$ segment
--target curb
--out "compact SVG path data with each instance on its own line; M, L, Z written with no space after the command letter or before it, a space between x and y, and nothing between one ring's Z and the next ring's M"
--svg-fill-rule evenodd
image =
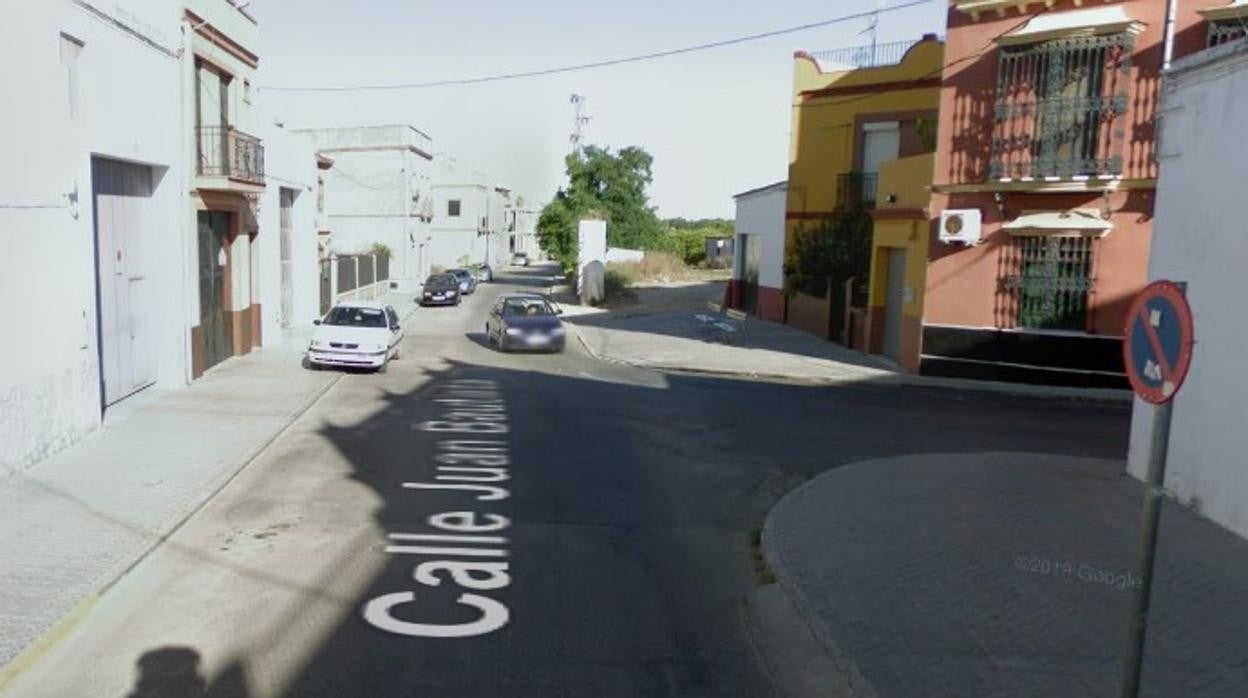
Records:
M1089 388L1050 387L989 381L968 381L900 373L887 374L868 381L844 380L805 375L725 370L631 361L600 355L592 349L581 334L574 321L568 321L576 330L578 339L589 355L600 361L654 371L746 379L758 379L819 386L897 387L1009 396L1058 401L1066 401L1112 405L1132 405L1132 392L1125 390Z
M809 601L797 586L790 571L785 565L776 548L775 537L775 514L790 503L796 495L841 468L833 468L791 490L778 500L769 511L765 519L761 537L761 545L765 560L777 580L777 584L788 598L805 625L822 646L835 668L835 673L839 679L838 694L850 698L878 698L875 689L862 675L853 657L838 644L829 628L817 621L817 615L809 611Z
M331 389L346 375L338 372L334 377L298 405L284 424L268 438L237 461L222 480L213 486L198 504L178 519L111 579L101 584L97 590L89 595L9 662L0 667L0 689L15 680L29 667L33 665L46 653L53 649L76 627L82 622L105 594L183 527L192 518L211 502Z
M82 623L98 602L102 591L89 595L8 663L0 668L0 691L22 675L26 669L36 664L78 626Z

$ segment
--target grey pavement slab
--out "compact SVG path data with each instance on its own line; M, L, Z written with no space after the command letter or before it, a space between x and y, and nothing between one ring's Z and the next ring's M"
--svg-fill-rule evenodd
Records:
M1019 453L986 452L892 457L843 466L814 479L783 498L768 516L763 543L774 572L815 631L882 696L1110 696L1118 692L1142 486L1124 475L1122 461ZM1163 512L1142 696L1239 697L1248 693L1248 543L1183 507L1169 502Z
M260 350L226 362L183 389L137 396L106 417L104 426L81 442L0 483L0 594L0 667L8 663L74 608L112 583L235 474L244 464L332 384L337 374L308 371L300 366L303 333L294 333L275 348Z
M589 350L600 357L646 367L687 369L718 373L803 378L834 382L883 379L896 373L884 362L782 325L749 319L734 333L724 334L696 318L691 311L633 316L591 315L571 318Z

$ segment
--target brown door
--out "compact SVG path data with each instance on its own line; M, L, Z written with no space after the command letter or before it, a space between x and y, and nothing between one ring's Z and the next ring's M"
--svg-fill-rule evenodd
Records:
M225 319L225 304L226 240L229 228L229 213L215 211L199 211L198 216L198 233L200 304L201 314L200 323L203 340L203 366L205 370L221 362L230 355L230 332Z

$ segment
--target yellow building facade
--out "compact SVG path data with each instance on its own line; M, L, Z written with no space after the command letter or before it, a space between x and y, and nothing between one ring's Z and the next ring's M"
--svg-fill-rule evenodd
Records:
M797 231L829 219L837 210L860 206L872 212L875 222L868 310L839 320L850 332L842 340L864 350L888 354L909 370L917 367L922 305L923 274L927 264L927 208L936 137L945 43L930 34L921 40L819 53L795 53L789 173L785 220L786 264L793 263L789 255ZM889 268L893 270L892 289L901 306L889 305Z

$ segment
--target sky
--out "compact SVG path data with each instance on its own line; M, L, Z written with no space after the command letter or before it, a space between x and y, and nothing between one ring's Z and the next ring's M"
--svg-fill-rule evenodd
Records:
M733 194L785 179L787 173L793 53L869 44L866 19L680 56L564 74L471 85L392 91L284 92L264 88L412 83L475 77L580 64L706 43L839 17L904 2L875 0L630 0L626 2L460 0L301 0L293 13L290 0L254 0L247 7L261 25L260 93L268 110L289 128L407 123L432 136L435 153L451 155L540 206L565 182L564 167L573 120L571 93L586 97L584 143L614 148L639 145L655 156L650 198L661 217L733 217ZM932 0L920 6L880 15L878 41L913 39L944 26L945 2Z

